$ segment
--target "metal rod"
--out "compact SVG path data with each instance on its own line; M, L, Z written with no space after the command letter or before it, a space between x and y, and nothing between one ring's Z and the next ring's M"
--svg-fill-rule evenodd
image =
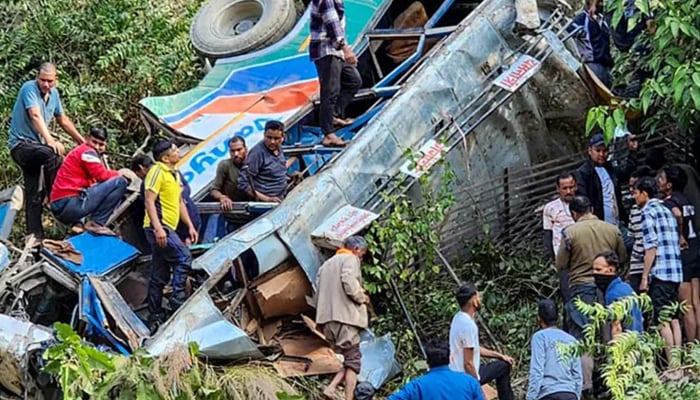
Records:
M396 297L409 325L415 336L416 341L422 354L424 358L428 358L427 357L425 350L419 334L416 328L416 325L413 320L410 313L402 299L395 282L393 278L390 278L389 282L391 290Z

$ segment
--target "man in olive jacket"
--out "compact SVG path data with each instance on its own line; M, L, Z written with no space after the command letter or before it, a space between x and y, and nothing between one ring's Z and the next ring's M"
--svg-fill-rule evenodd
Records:
M584 329L590 321L574 304L578 297L586 304L594 304L597 299L597 289L594 282L593 269L593 261L601 253L607 251L615 251L621 263L626 260L626 251L620 231L617 226L600 220L593 212L591 201L585 196L575 196L569 205L570 210L575 223L565 228L562 232L562 241L556 259L556 266L558 270L569 270L570 286L569 297L564 300L569 319L568 323L569 333L575 338L581 340L584 335ZM591 357L585 354L582 358L583 374L583 391L591 390L592 380L593 363Z
M361 330L368 327L367 305L369 300L362 287L361 260L367 249L367 244L364 238L360 236L352 236L347 239L343 248L339 249L334 256L327 260L320 268L317 274L317 290L315 299L316 313L316 322L321 328L328 341L334 346L335 351L344 356L343 368L339 371L323 393L327 396L333 397L337 386L344 378L345 382L345 399L352 400L361 364L361 356L359 347Z

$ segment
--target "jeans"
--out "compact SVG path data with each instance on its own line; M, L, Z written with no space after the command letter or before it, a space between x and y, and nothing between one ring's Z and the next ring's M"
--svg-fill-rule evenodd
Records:
M498 400L514 400L515 398L513 391L512 391L510 379L511 365L506 362L499 360L480 365L479 372L480 380L479 384L483 385L495 380L498 394Z
M146 237L152 249L152 262L149 274L148 299L148 306L151 317L163 314L162 304L163 290L170 279L172 269L172 282L173 292L169 302L173 312L186 301L186 282L188 274L191 270L192 257L190 251L184 244L174 230L164 226L166 233L166 247L162 248L157 245L153 228L145 228Z
M593 284L584 284L582 285L570 286L570 297L566 302L565 306L569 319L569 334L580 341L583 337L583 329L590 323L590 319L580 312L575 305L575 299L580 297L584 303L592 305L597 302L597 287Z
M66 224L72 224L80 220L85 217L90 216L94 222L100 225L105 225L112 213L121 203L128 184L125 178L121 177L115 177L105 181L94 185L86 189L78 196L71 197L57 200L51 204L51 209L57 219Z
M62 162L62 158L50 147L42 144L29 142L21 142L11 149L10 154L12 158L18 165L22 171L24 183L25 197L26 227L28 234L33 234L39 239L43 239L43 230L41 216L43 199L49 195L55 179L58 169ZM43 190L40 191L40 180L42 168L43 168Z
M347 63L339 57L329 55L315 61L315 64L320 84L320 109L319 111L320 127L325 136L335 131L333 123L334 116L344 118L346 108L351 101L353 97L361 87L362 81L360 74L356 67Z

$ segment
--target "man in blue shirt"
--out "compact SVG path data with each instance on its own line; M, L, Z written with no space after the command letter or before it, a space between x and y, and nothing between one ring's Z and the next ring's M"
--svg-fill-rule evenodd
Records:
M605 295L605 307L623 298L636 295L633 288L626 282L617 276L617 268L619 264L619 260L616 254L611 251L606 251L597 255L593 262L593 272L596 285ZM613 321L611 325L613 338L623 331L630 331L643 332L643 317L639 308L635 305L630 311L630 315L626 316L623 321Z
M660 326L660 333L666 344L666 357L670 359L672 347L682 346L682 335L677 311L672 315L670 324L659 320L662 310L666 307L671 307L679 301L679 285L683 280L680 242L678 225L672 212L657 198L658 190L656 181L652 178L643 178L636 183L633 192L636 203L642 210L642 218L643 240L645 253L644 258L644 268L640 285L641 292L648 291L652 302L653 312L653 323Z
M541 328L532 338L531 347L531 360L529 382L526 400L577 400L581 398L583 380L581 362L580 357L562 357L559 349L560 345L572 344L576 342L575 338L556 327L558 316L556 304L552 300L546 299L538 302L538 314L537 321Z
M63 130L67 133L79 144L85 143L84 139L64 112L57 88L57 75L55 66L50 63L43 63L35 80L25 82L20 89L13 110L10 125L9 141L10 155L21 169L23 174L25 192L26 234L32 234L40 241L43 237L43 230L41 216L43 200L50 192L66 148L50 133L48 126L54 117ZM39 183L43 174L43 182Z
M247 155L244 167L241 169L238 181L238 189L248 194L255 201L280 203L286 194L288 183L286 160L281 146L284 139L284 126L282 122L272 120L265 124L263 141L255 145Z
M396 393L391 396L388 400L484 400L483 393L478 381L470 375L465 373L452 371L449 367L449 358L450 350L449 343L445 340L432 340L427 342L425 348L429 372L422 376L411 381Z

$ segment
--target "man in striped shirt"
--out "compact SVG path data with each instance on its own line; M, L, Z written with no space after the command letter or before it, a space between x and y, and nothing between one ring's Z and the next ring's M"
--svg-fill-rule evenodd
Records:
M627 280L635 293L640 294L639 288L644 267L644 250L642 226L642 213L641 209L637 204L633 204L630 210L629 223L629 234L634 240L630 260L630 268L627 276ZM636 169L631 175L629 181L630 192L634 189L636 183L639 179L647 177L651 178L654 172L647 166L643 166Z
M345 119L345 110L348 105L361 86L362 80L356 67L357 59L347 42L345 26L345 11L343 0L311 0L310 39L309 54L316 67L320 85L320 108L319 113L320 127L324 135L322 142L323 146L342 146L346 144L341 138L336 135L336 126L348 126L352 121Z
M677 312L673 313L670 324L659 320L663 308L670 306L679 301L679 285L683 279L678 226L675 218L671 211L657 198L658 191L656 181L652 178L644 178L636 182L633 194L637 205L642 208L642 220L643 240L645 252L644 259L644 268L640 285L640 291L648 291L652 301L653 311L653 322L660 326L660 332L666 344L666 356L670 359L671 348L681 345L682 336Z

